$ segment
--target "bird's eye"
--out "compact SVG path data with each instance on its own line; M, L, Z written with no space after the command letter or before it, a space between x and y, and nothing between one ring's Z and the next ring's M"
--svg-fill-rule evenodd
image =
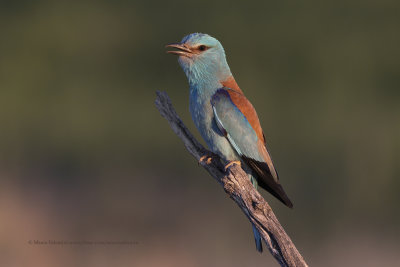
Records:
M204 45L200 45L198 48L199 51L205 51L209 48L208 47Z

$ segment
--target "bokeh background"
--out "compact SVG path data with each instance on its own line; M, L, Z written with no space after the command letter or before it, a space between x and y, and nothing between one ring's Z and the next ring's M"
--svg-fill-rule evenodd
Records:
M177 41L190 32L205 32L217 37L224 45L230 66L240 86L257 109L282 183L295 205L294 210L288 209L265 192L263 194L310 266L400 266L400 214L400 6L399 1L228 1L1 1L0 9L0 266L277 266L269 252L260 255L256 252L250 224L242 213L217 184L186 151L154 106L155 90L166 90L184 121L198 137L188 111L188 85L175 57L165 54L164 44ZM28 240L103 241L131 241L134 245L29 245Z

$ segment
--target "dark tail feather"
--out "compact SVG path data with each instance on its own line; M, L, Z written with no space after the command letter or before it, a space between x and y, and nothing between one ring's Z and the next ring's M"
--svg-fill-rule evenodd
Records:
M291 208L293 208L293 204L292 203L284 191L281 185L279 184L273 184L271 185L263 184L263 186L259 185L262 187L267 190L267 191L273 195L284 204L288 207Z
M244 156L242 156L246 164L258 175L257 179L258 185L266 190L278 199L284 204L290 208L293 208L293 205L280 184L277 175L277 173L275 178L271 173L269 167L267 163L258 161Z
M254 237L255 238L256 248L258 252L262 253L263 251L261 235L260 234L256 227L253 225L252 225Z

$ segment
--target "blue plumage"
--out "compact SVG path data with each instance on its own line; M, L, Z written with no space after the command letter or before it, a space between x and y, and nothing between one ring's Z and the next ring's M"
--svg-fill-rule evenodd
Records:
M171 44L167 46L179 49L168 53L179 55L179 63L187 76L190 88L190 101L189 106L193 121L211 151L228 161L241 161L244 169L248 174L255 188L259 185L268 191L288 206L292 208L292 204L280 185L277 173L265 145L265 139L256 113L252 105L245 97L233 78L226 60L224 49L218 40L206 34L194 33L184 37L180 43ZM257 250L262 253L262 244L260 234L253 225L253 231Z

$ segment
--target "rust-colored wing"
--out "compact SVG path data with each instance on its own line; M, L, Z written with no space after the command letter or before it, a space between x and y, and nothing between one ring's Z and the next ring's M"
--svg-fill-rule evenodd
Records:
M241 91L230 89L225 87L218 90L212 98L211 102L217 124L220 129L225 135L235 150L241 157L246 164L252 169L257 176L257 181L260 186L265 189L289 207L293 207L293 205L283 189L279 181L278 175L275 169L271 158L265 145L265 138L256 112L254 108Z

